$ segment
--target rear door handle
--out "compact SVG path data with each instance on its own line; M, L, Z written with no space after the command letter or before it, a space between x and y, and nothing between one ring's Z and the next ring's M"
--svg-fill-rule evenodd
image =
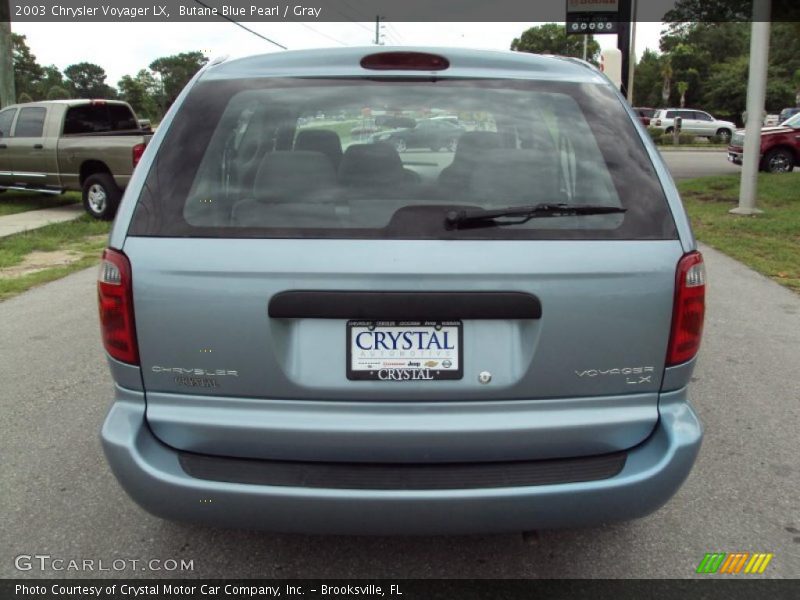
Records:
M41 144L36 144L32 147L35 149L43 149L43 145Z

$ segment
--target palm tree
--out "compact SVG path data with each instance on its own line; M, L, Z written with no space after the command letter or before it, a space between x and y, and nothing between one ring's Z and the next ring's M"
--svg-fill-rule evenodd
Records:
M671 92L671 81L673 73L669 56L665 56L661 71L661 75L663 79L662 94L662 101L664 105L668 105Z
M681 82L677 82L677 89L680 96L680 107L683 108L685 107L685 95L689 87L688 83L684 81L679 81Z

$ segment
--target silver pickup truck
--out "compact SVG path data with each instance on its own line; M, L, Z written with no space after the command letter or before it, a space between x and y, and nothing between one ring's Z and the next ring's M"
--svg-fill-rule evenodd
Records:
M119 101L78 99L36 102L9 106L0 111L0 192L10 189L43 193L60 194L67 190L81 190L86 211L95 218L109 220L114 217L124 189L151 136L151 132L141 129L135 114L127 103Z

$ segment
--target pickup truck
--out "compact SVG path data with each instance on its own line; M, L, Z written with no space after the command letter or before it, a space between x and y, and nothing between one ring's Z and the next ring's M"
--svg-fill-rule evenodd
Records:
M759 170L775 173L791 172L796 165L800 165L800 112L778 126L774 127L765 127L761 129ZM745 130L737 130L732 137L728 150L728 160L735 164L741 165L744 152L744 144Z
M114 217L124 189L152 134L141 128L134 112L128 104L120 101L78 99L35 102L5 107L0 113L0 193L8 189L53 194L60 194L67 190L82 191L84 209L96 219L110 220Z

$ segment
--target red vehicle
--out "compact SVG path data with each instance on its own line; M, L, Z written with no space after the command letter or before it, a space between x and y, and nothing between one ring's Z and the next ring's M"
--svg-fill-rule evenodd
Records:
M791 172L795 165L800 165L800 112L778 126L762 128L761 135L759 170L777 173ZM742 165L745 130L737 130L732 137L728 150L728 160L736 164Z
M651 118L655 115L656 109L643 107L633 107L634 112L637 114L640 120L645 127L649 127L650 125Z

